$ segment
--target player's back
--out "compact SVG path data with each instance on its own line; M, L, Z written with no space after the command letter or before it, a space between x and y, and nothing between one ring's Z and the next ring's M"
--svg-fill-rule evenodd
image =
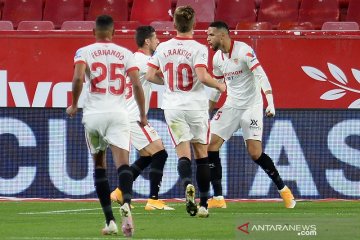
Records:
M146 72L148 67L147 64L150 57L142 52L138 51L134 53L134 57L136 65L139 69L139 78L144 92L145 102L145 112L147 113L149 109L151 94L152 92L151 83L145 79ZM126 93L126 101L130 119L133 120L138 120L139 118L140 112L139 114L138 106L136 102L133 94L132 85L130 80L127 76L126 81L127 88Z
M85 79L86 81L86 93L83 110L84 115L89 114L111 112L121 112L126 110L125 94L125 76L128 71L135 67L132 53L127 49L110 42L98 42L79 49L76 53L75 60L74 58L75 63L80 62L85 62L87 66Z
M195 67L207 67L208 51L205 46L192 39L176 37L160 44L149 63L153 67L159 67L164 75L164 80L166 88L164 95L162 109L198 110L208 109L208 101L203 84L200 82L195 72Z

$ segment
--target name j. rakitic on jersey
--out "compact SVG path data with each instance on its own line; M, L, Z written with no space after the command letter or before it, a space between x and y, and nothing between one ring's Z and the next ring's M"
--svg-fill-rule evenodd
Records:
M168 51L163 53L165 58L175 55L181 55L185 57L186 59L190 59L192 55L191 53L184 49L169 49Z

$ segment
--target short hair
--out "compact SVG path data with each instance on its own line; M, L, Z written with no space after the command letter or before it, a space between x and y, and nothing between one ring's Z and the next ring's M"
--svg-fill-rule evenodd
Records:
M101 15L96 18L96 29L103 30L108 30L114 27L114 22L112 17L108 15Z
M190 6L181 6L175 9L174 18L176 28L178 32L184 33L188 32L192 29L195 19L195 13L194 9Z
M230 33L228 25L224 22L220 21L216 21L212 22L209 26L209 27L213 27L218 29L222 29L226 30L228 34Z
M141 26L136 29L135 39L138 47L143 47L144 44L146 39L151 38L155 30L152 26Z

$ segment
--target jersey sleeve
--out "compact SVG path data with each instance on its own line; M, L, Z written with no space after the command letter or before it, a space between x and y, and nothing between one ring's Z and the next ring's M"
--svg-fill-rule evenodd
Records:
M86 64L86 60L85 53L86 52L84 48L81 48L77 50L74 57L74 65L78 63L82 63Z
M249 46L247 45L240 51L242 51L241 54L243 58L243 59L247 65L250 70L251 71L252 71L259 66L260 66L260 64L253 49Z
M159 70L160 66L159 55L158 51L155 51L155 52L151 58L149 60L147 64L148 67L155 68L157 70ZM159 50L159 45L158 48Z
M127 61L125 65L126 74L127 73L128 73L134 70L139 70L139 66L138 68L137 63L133 55L130 51L127 51L126 56L127 54L126 58L127 56Z
M194 68L201 67L208 68L208 49L203 45L201 45L194 58Z
M219 54L215 54L213 58L213 70L212 74L215 79L219 80L224 78L222 71L220 69L218 60L219 58L218 59Z

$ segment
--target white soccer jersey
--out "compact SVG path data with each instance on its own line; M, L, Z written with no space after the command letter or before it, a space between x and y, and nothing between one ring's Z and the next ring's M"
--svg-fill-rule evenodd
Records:
M125 77L127 72L134 70L138 70L135 63L132 52L127 49L110 42L98 42L78 49L74 58L74 63L84 62L87 65L85 78L86 84L86 95L84 100L83 115L109 112L122 112L126 111L125 92L125 86L126 82Z
M150 60L148 66L161 70L164 75L164 81L166 89L163 96L162 109L195 110L202 110L208 108L208 101L204 86L198 79L195 72L196 67L207 67L208 55L208 51L205 46L190 38L184 38L176 37L160 44L157 48L156 52Z
M246 109L258 104L263 104L261 92L261 87L260 82L257 82L252 71L256 68L260 66L260 64L252 48L245 43L237 41L232 41L230 50L228 54L223 53L219 50L216 52L213 58L213 74L216 79L220 79L224 78L227 86L227 97L224 105L240 109Z
M145 55L142 51L138 51L134 53L134 57L137 67L138 65L139 71L139 77L143 88L145 100L145 107L146 115L149 109L150 101L152 90L151 83L145 79L145 75L148 67L147 64L150 58L150 56ZM131 82L129 78L126 78L127 83L125 84L127 85L126 92L126 101L129 114L130 121L135 121L139 120L139 116L140 114L137 103L136 102L133 94Z

